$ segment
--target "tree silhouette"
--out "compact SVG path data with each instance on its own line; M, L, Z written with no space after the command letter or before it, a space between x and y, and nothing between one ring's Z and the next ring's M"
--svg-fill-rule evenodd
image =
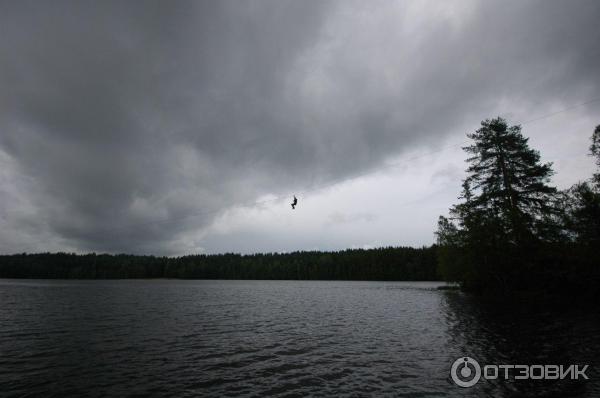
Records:
M463 149L472 156L466 160L470 164L467 170L468 176L463 183L463 193L464 203L455 207L454 212L464 218L467 224L474 222L478 224L487 219L494 224L504 239L509 239L516 244L522 243L524 239L545 238L546 216L558 210L553 205L556 189L548 185L552 172L551 163L540 164L540 154L528 146L528 139L522 135L520 126L509 126L503 118L482 121L482 127L468 137L474 140L473 144Z
M595 173L593 178L596 186L596 188L600 190L600 124L595 129L592 136L592 143L590 146L590 154L595 157L596 164L599 170L597 173Z
M446 248L440 250L441 257L440 270L447 277L451 276L474 288L490 285L506 288L521 271L519 267L527 264L526 251L531 251L531 246L541 241L552 241L558 239L560 229L557 219L559 209L556 189L548 185L552 172L550 163L540 164L540 154L529 147L527 138L522 135L520 126L509 126L505 120L499 117L482 121L480 128L468 136L474 143L463 148L469 155L467 173L460 198L461 202L450 209L451 220L441 217L438 226L438 243ZM454 247L453 255L444 255L453 250L449 247Z
M595 129L592 135L592 142L589 149L591 155L595 157L596 164L599 170L593 176L590 182L585 181L575 185L565 192L565 219L566 229L571 233L571 237L579 244L595 246L600 245L600 124Z

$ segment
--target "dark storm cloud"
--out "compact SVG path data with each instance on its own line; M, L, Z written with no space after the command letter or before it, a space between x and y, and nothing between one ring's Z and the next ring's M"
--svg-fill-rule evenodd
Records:
M597 28L600 2L465 2L440 10L416 3L260 1L238 2L73 2L0 2L0 146L13 170L2 181L2 221L34 249L36 240L49 237L81 250L169 253L192 231L202 231L223 208L252 201L264 193L283 193L349 177L375 167L412 146L433 144L469 117L492 116L484 112L509 99L534 105L554 101L568 104L599 96L600 32ZM17 251L5 237L1 250ZM26 201L28 217L15 215Z

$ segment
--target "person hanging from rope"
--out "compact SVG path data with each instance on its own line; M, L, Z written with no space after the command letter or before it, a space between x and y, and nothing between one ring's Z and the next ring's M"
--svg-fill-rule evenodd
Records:
M292 209L295 209L295 205L296 206L298 201L296 197L295 196L294 194L293 201L291 204Z

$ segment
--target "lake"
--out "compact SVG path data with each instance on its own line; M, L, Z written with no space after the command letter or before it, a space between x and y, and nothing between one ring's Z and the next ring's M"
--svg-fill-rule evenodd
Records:
M533 305L489 306L459 292L437 290L438 282L416 282L149 280L57 281L0 279L0 393L4 396L122 396L126 395L155 396L382 396L440 397L447 396L599 396L600 315L595 311L577 308L557 310ZM512 364L587 365L586 380L549 380L481 379L472 388L459 388L449 375L454 361L467 355L481 364Z

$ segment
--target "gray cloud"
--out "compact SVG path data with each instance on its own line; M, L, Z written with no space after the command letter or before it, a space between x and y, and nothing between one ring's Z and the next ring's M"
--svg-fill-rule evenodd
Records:
M371 222L375 220L376 216L372 214L368 213L358 213L348 214L337 211L330 214L328 218L330 224L343 224L361 222Z
M85 2L0 2L0 138L1 164L11 169L1 179L1 217L10 232L0 235L0 249L6 252L19 251L18 244L71 248L82 250L170 253L192 234L201 233L221 211L269 193L279 194L340 180L379 167L385 160L418 146L436 146L450 131L514 102L538 109L557 103L569 104L600 96L600 32L597 28L600 6L597 1L550 2L544 1L433 3L253 1L245 2Z

